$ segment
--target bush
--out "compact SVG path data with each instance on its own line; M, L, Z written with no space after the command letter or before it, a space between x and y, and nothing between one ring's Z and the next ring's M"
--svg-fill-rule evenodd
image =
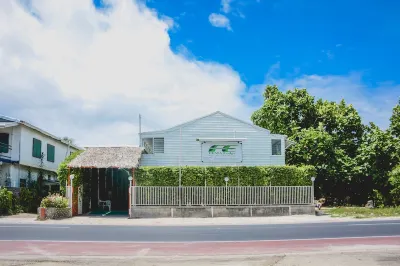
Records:
M24 213L25 212L36 212L36 210L39 204L38 203L38 198L35 190L32 190L28 188L22 187L21 189L20 187L19 199L19 203Z
M13 206L13 193L5 188L0 188L0 215L3 215L12 214Z
M67 208L68 206L68 200L59 194L52 194L42 199L40 206L40 207L49 208Z
M233 186L270 186L296 186L311 185L310 178L316 174L314 166L302 166L298 167L292 166L249 166L227 167L196 167L189 166L181 168L182 176L182 186L203 186L207 183L207 186L225 186L224 177L229 177L228 185ZM140 186L179 186L179 167L141 167L135 171L136 184Z
M66 158L59 166L57 172L57 176L60 183L60 190L61 194L65 195L66 191L65 190L65 185L67 181L68 175L68 164L80 154L84 151L79 150L75 152ZM71 170L70 174L74 174L75 176L74 181L73 179L74 185L75 186L79 186L82 181L81 180L81 170L79 169L71 169Z

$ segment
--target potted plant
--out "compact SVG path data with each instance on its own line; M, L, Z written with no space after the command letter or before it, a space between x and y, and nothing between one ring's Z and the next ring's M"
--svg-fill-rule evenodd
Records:
M67 198L66 198L59 194L52 194L42 199L40 206L40 208L44 208L45 210L45 218L54 219L70 218L72 215L71 208L69 208ZM39 211L39 215L41 213L40 209Z

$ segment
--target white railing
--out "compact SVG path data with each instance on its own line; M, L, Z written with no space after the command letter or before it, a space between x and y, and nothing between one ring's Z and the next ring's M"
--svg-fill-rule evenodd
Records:
M131 197L132 195L131 205L136 206L229 206L270 205L294 205L313 204L312 186L276 186L232 187L180 187L133 186L131 189Z

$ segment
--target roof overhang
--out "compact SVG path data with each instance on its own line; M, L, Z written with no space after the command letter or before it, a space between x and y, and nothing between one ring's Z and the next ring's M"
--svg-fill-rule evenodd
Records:
M242 142L248 139L246 138L197 138L196 141L205 142Z
M0 128L5 128L18 126L19 124L16 122L0 122Z

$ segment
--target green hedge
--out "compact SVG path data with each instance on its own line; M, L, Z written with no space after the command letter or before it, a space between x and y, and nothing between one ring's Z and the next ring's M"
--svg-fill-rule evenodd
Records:
M182 186L204 186L206 181L207 186L225 186L224 177L229 177L228 186L236 186L240 183L240 186L265 186L269 185L276 186L296 186L311 185L311 177L317 175L313 166L259 166L247 167L243 166L233 167L189 167L181 167L182 175ZM179 167L141 167L135 171L136 184L139 186L179 186Z

